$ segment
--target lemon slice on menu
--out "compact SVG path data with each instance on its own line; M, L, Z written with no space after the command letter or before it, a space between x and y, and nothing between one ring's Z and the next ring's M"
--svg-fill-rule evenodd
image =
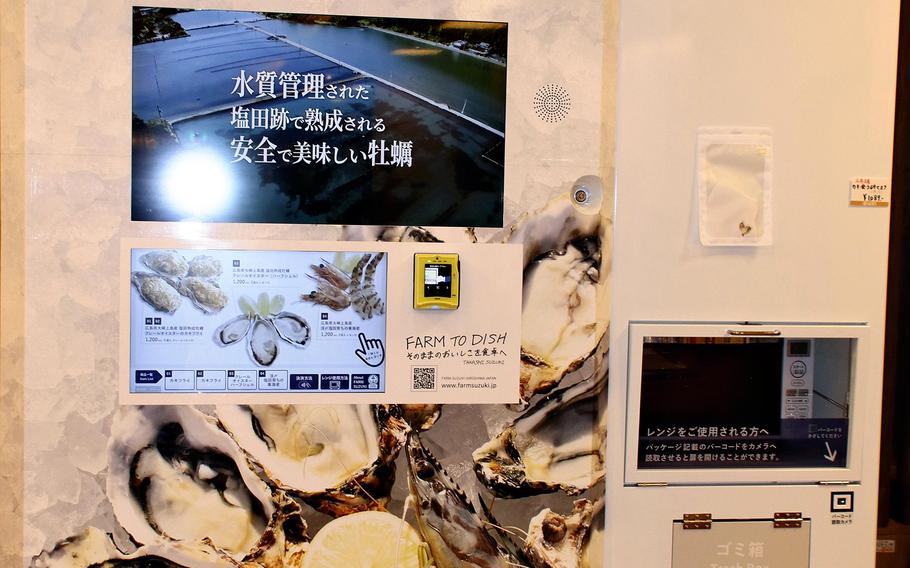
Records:
M362 256L361 254L340 252L336 252L331 262L338 268L350 276L354 268Z
M305 554L302 568L421 568L421 553L422 541L416 530L408 523L388 512L367 511L352 514L332 520L316 533Z

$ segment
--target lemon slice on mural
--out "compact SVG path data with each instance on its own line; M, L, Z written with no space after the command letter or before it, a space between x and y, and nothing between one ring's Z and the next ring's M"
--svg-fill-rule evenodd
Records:
M390 513L374 511L367 511L344 516L331 521L318 531L309 546L301 568L421 568L421 538L415 529L408 523Z

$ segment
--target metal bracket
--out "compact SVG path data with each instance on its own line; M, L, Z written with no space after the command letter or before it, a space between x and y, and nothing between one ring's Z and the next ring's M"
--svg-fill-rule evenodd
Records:
M776 329L770 330L739 330L727 329L726 332L728 335L737 336L756 336L760 337L769 336L781 336L781 331Z
M683 514L683 529L711 529L712 523L712 515L709 513L697 513L693 514Z
M801 512L779 512L774 514L774 528L799 528L802 526L803 518Z

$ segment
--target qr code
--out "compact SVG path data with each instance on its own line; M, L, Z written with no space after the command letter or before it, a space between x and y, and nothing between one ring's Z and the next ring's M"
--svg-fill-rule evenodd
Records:
M427 390L436 391L436 367L412 367L412 390Z

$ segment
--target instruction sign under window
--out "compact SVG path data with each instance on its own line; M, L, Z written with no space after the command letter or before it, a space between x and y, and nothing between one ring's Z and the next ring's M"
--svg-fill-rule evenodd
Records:
M771 468L791 467L812 468L845 468L847 463L852 356L852 340L845 338L793 339L777 338L645 337L642 346L641 397L637 464L640 469Z

